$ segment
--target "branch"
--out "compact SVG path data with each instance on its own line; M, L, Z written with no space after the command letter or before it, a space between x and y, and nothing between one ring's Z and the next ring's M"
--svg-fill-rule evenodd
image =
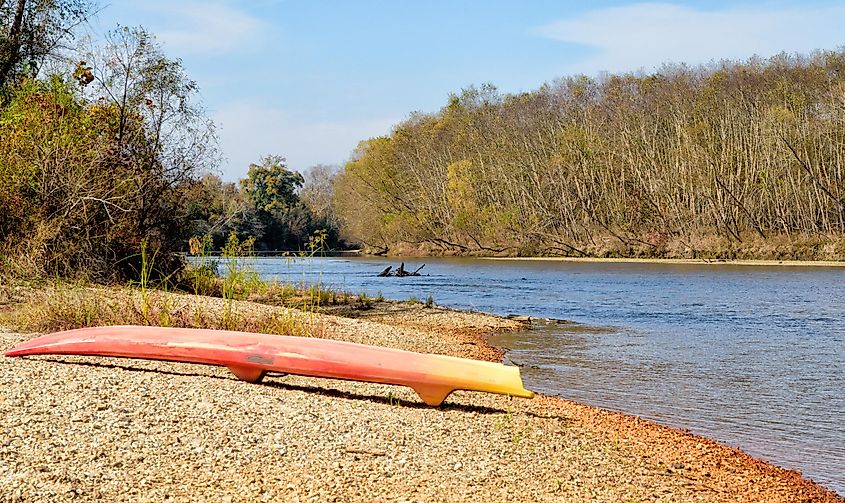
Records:
M817 187L840 207L840 209L845 209L845 202L839 199L830 192L830 190L823 186L813 172L811 166L803 159L801 157L797 151L782 133L780 137L785 144L799 163L799 164L807 173Z
M722 181L716 173L714 168L714 178L717 183L731 198L735 203L751 221L753 227L762 238L766 239L767 237L761 228L758 221L751 214L745 206Z

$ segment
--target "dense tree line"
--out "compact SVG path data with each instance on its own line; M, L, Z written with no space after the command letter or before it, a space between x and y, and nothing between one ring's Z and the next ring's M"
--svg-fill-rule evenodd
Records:
M169 276L184 264L177 252L187 251L190 238L198 236L219 250L231 233L243 240L254 237L257 248L302 250L337 245L337 225L327 207L333 170L317 166L309 172L309 184L301 174L288 170L282 157L268 156L259 164L250 166L248 176L238 185L225 183L211 173L220 165L214 126L197 101L198 85L186 75L180 60L167 57L153 35L141 28L117 27L101 41L74 40L74 28L85 22L95 8L87 0L19 0L0 3L0 251L2 271L41 275L80 276L102 281L129 279L139 274L142 247L155 257L157 271Z
M189 212L186 225L189 235L200 238L208 235L212 249L221 250L229 236L233 234L242 241L253 237L256 250L311 251L332 249L345 246L339 239L339 226L331 210L332 184L337 172L335 168L320 165L310 168L304 175L288 169L284 158L269 154L258 164L250 164L246 178L237 183L223 182L217 175L207 174L190 185L185 195L185 201Z
M717 63L706 67L666 66L651 75L631 74L565 78L528 93L503 96L491 86L466 89L435 114L414 114L387 136L363 141L335 185L335 206L343 221L345 233L376 250L405 250L447 253L477 253L707 257L845 258L845 51Z

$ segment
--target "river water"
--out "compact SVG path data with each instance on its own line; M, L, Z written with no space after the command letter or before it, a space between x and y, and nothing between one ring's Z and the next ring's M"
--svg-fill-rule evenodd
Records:
M532 331L496 336L492 343L508 349L507 358L523 367L524 383L529 389L639 416L704 435L781 466L800 470L804 475L845 495L845 280L845 268L589 263L470 259L407 259L406 270L426 263L422 277L379 278L375 275L388 265L398 266L398 261L375 258L338 258L306 259L261 258L255 267L264 277L299 283L320 283L331 288L400 300L433 298L438 305L501 314L516 314L567 320L571 323L540 323Z

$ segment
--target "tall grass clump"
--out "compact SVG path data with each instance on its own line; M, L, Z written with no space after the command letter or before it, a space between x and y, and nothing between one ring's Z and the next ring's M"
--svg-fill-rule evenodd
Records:
M427 308L433 308L435 304L434 305L434 300L433 296L429 295L426 300L425 304L423 305Z
M223 269L222 280L222 296L225 302L224 317L224 323L227 329L234 330L238 323L237 313L232 308L234 301L247 299L252 292L263 290L264 286L255 269L255 256L253 252L254 238L249 238L241 242L233 232L229 237L222 251L222 265Z
M158 251L154 251L151 256L148 249L147 239L141 241L140 257L141 261L140 268L137 275L139 279L134 283L139 289L141 297L141 311L145 321L149 325L150 305L150 297L151 280L153 276L155 261Z
M190 238L189 243L189 247L190 255L194 258L187 267L184 273L184 282L189 290L196 295L219 295L220 288L218 280L218 262L212 257L211 252L213 245L213 241L210 235L206 234L202 238L194 237Z

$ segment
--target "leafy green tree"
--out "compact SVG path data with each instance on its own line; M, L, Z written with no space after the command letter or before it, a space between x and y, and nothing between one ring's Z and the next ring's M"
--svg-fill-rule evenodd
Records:
M185 187L181 197L187 212L185 222L189 222L189 235L200 238L207 236L211 239L210 246L214 249L222 249L230 235L235 235L240 241L264 234L263 224L257 218L254 204L244 198L236 183L223 182L217 175L207 174Z
M247 178L241 181L241 185L246 194L255 204L258 210L268 213L289 208L298 202L297 190L301 188L304 182L304 177L300 173L288 170L285 158L277 155L268 155L258 164L253 164L249 166Z
M72 86L58 76L46 81L26 80L15 92L10 103L0 115L0 178L3 182L0 192L0 205L13 204L17 211L0 214L0 240L46 272L73 275L75 271L88 271L94 276L108 276L121 256L113 254L115 247L121 247L131 229L135 228L132 221L134 195L125 180L130 175L125 169L115 169L102 161L110 158L117 110L107 106L85 106L74 93Z
M263 233L257 236L256 248L277 250L291 248L301 250L308 237L308 232L311 227L310 215L299 200L297 192L303 185L304 179L300 173L287 169L285 158L275 155L268 155L258 164L250 164L247 177L240 182L245 199L254 205L257 217L263 228Z

